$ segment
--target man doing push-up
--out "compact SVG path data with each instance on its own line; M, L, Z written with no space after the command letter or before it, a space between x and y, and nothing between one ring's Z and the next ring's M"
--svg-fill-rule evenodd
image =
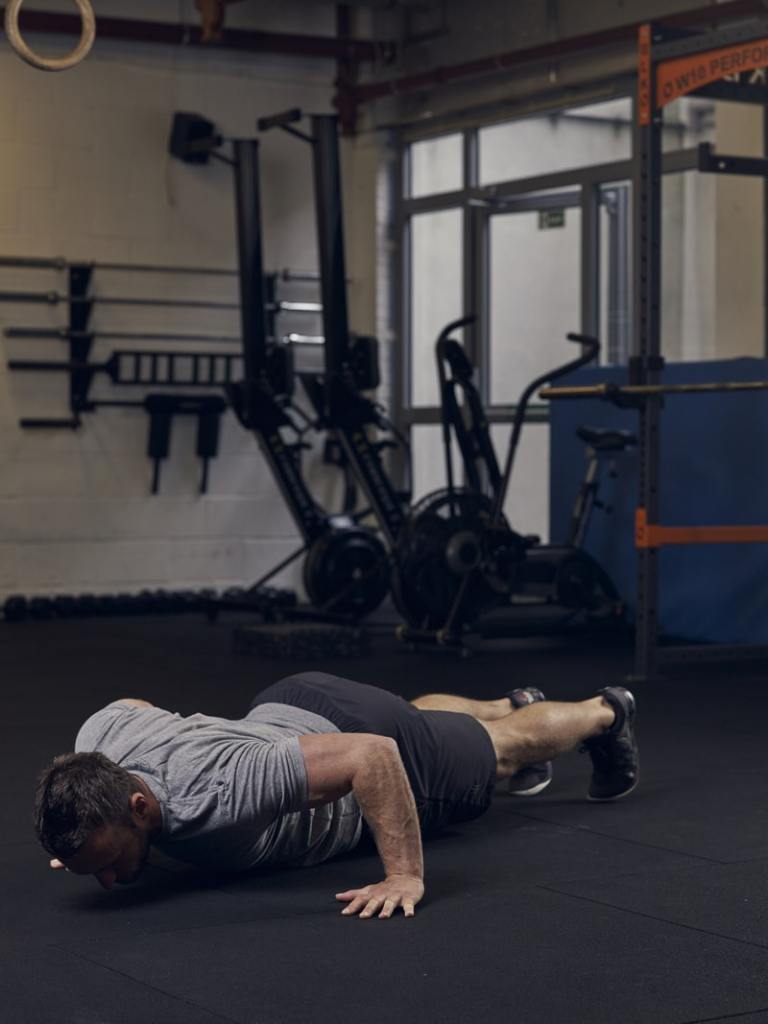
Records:
M528 796L541 791L552 778L551 760L581 744L590 755L593 769L588 794L590 800L614 800L630 793L638 782L638 754L634 732L635 700L623 687L608 687L582 702L551 702L535 687L516 689L498 700L482 701L442 694L425 695L409 703L389 691L319 672L290 676L260 693L243 719L232 720L198 714L184 717L135 698L116 700L89 717L78 733L74 753L58 756L40 776L35 800L35 827L54 868L95 877L105 889L137 879L152 846L185 862L216 869L246 870L265 865L311 866L357 847L365 837L374 841L383 865L382 881L336 894L347 915L390 917L398 907L409 917L424 894L422 838L449 826L481 816L489 807L496 782L505 779L511 793Z

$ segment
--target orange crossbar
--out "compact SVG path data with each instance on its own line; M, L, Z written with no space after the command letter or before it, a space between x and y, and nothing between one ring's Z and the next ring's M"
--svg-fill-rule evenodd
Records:
M698 544L747 543L768 543L768 526L719 526L697 527L671 527L648 523L646 510L639 507L636 511L636 547L643 549L675 545Z
M713 50L693 54L660 62L656 69L656 91L655 104L660 108L697 89L735 73L763 68L768 64L768 39L762 38Z
M763 68L768 65L768 38L754 39L707 51L702 51L660 61L654 66L652 56L652 36L650 24L642 24L638 31L638 101L636 107L639 125L651 124L653 109L660 109L677 99L706 85L738 73Z

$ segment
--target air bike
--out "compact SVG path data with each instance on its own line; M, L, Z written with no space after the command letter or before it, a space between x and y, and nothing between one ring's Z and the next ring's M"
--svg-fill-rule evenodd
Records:
M557 631L575 624L615 624L623 618L623 603L606 571L582 548L593 507L605 507L598 499L600 462L636 444L636 438L628 432L579 427L578 435L588 446L588 466L573 507L568 538L561 544L541 544L538 537L521 535L512 530L502 512L529 403L538 389L589 363L599 354L599 341L587 335L569 334L568 339L583 346L582 355L538 377L525 388L517 404L503 472L498 461L480 395L474 383L474 368L462 345L449 335L475 321L471 316L447 325L436 342L447 487L426 496L409 513L398 547L398 604L408 624L400 630L402 638L413 643L428 641L459 645L469 631L491 638ZM452 453L452 437L457 441L467 487L456 487Z
M176 113L170 143L171 154L188 163L205 163L212 157L232 165L235 184L244 380L227 388L228 398L241 424L255 436L303 541L300 547L245 591L237 606L254 608L269 618L305 618L341 623L355 623L379 607L389 590L389 556L386 548L374 530L362 525L349 506L354 500L354 488L348 488L343 512L331 515L314 500L302 473L302 453L311 446L304 440L310 422L293 399L294 372L291 347L271 342L267 335L257 139L232 140L232 159L217 152L224 141L211 122L195 114ZM303 555L303 583L310 602L310 608L278 609L263 599L265 583ZM375 386L369 341L350 342L349 374L356 388Z

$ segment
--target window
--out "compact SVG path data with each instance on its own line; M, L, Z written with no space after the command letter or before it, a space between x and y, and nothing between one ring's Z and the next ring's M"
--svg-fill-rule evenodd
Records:
M631 156L632 124L632 103L628 97L492 126L479 130L480 185L507 181L627 159Z
M489 388L491 404L509 405L516 403L522 390L535 378L553 367L577 357L579 351L566 340L566 333L580 330L580 285L581 281L580 208L558 210L563 218L562 226L542 229L539 210L495 214L489 218L489 319L490 359Z
M410 148L410 163L411 171L410 194L413 198L434 194L459 190L463 187L463 138L461 134L454 134L414 143Z
M411 300L410 405L415 406L434 406L440 404L435 355L435 342L440 331L451 321L461 317L463 305L463 212L459 208L415 215L411 221Z

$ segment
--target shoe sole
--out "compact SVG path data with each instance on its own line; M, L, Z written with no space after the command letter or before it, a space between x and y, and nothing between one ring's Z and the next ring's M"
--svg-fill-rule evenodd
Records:
M551 778L529 789L524 790L508 791L508 794L512 797L526 797L533 796L539 793L549 786L552 780Z
M614 802L623 798L631 794L636 789L639 782L639 777L630 788L614 796L606 797L595 797L588 794L587 799L591 802Z
M614 796L606 797L595 797L588 794L587 799L591 802L614 802L623 798L629 795L636 789L639 782L639 755L637 761L638 776L632 786ZM622 688L629 699L629 711L630 729L634 731L634 723L636 712L636 701L633 693L626 688Z

